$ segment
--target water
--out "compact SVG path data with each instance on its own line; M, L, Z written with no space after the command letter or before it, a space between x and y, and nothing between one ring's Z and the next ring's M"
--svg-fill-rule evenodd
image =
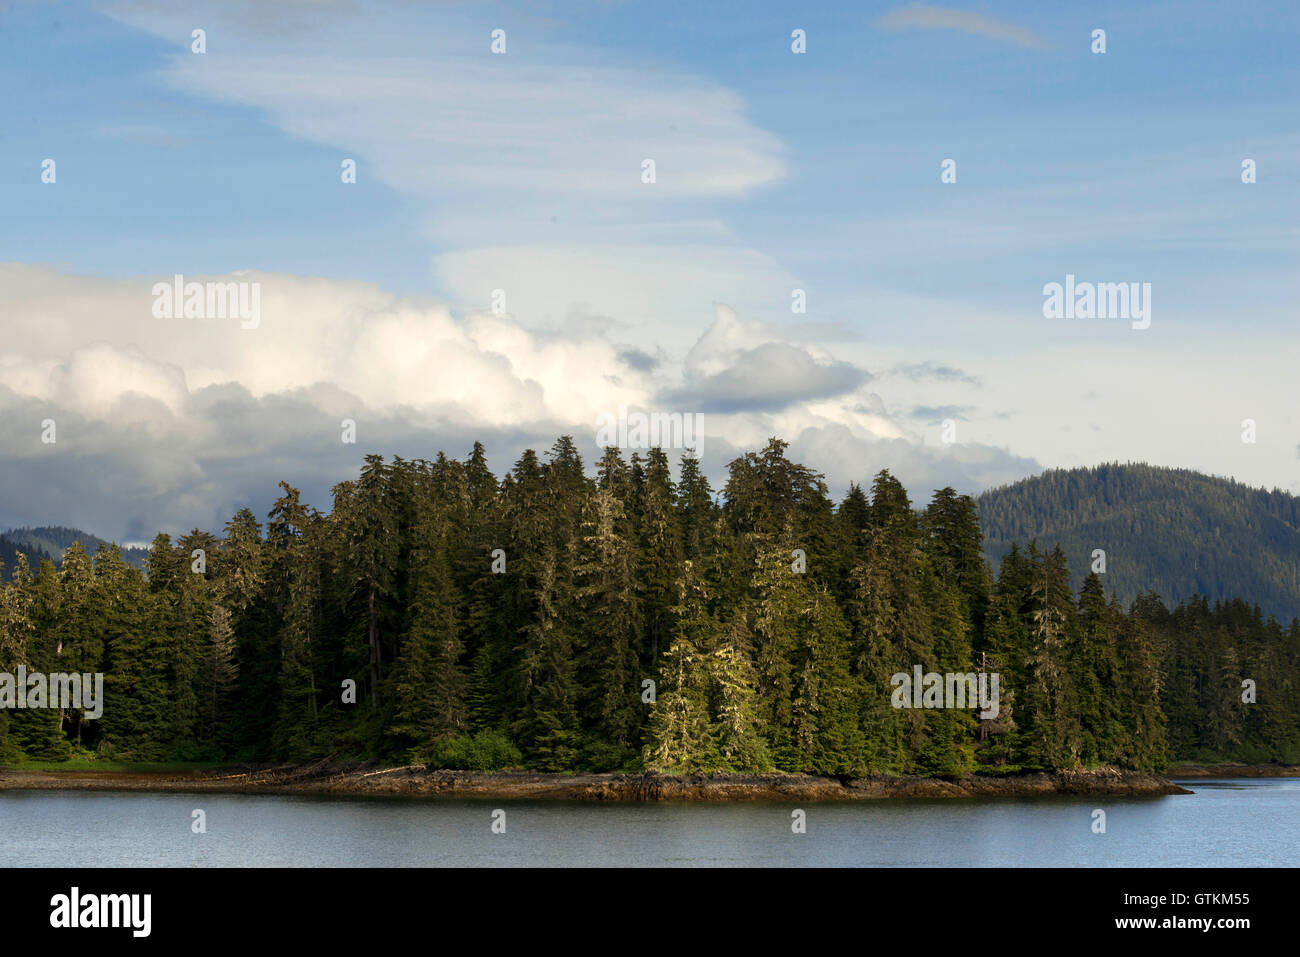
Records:
M0 791L0 866L868 866L1294 866L1300 863L1300 778L1181 781L1194 795L1122 799L1072 798L870 801L824 804L683 804L421 799L391 799L29 791ZM807 813L807 833L793 834L791 812L798 806ZM191 833L192 810L205 810L207 833ZM1106 834L1092 833L1094 807L1106 810ZM493 810L505 810L506 833L492 834Z

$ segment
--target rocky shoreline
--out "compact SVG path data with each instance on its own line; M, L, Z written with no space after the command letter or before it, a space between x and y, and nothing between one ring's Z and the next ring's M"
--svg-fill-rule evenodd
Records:
M969 775L948 779L880 775L848 780L785 773L696 775L630 774L559 774L519 771L485 772L434 770L419 766L384 769L315 765L262 768L236 772L149 772L44 771L0 769L0 790L81 790L354 796L709 802L760 801L830 801L905 798L955 798L1072 795L1119 796L1153 796L1192 793L1160 775L1102 769L992 777Z
M1300 776L1300 766L1294 765L1197 765L1190 764L1171 767L1166 773L1169 778L1244 778L1267 777L1285 777Z

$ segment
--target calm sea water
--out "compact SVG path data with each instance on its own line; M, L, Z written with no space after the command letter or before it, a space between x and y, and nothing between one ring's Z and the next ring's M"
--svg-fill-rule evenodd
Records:
M383 799L73 792L0 792L0 866L881 866L1294 866L1300 863L1300 778L1180 781L1195 794L1142 799L1089 799L1071 798L871 801L827 804L683 804L420 799ZM806 834L791 833L792 812L797 807L806 812ZM207 833L191 833L192 810L206 812ZM1093 810L1106 811L1106 833L1093 833ZM505 811L505 833L492 833L493 811Z

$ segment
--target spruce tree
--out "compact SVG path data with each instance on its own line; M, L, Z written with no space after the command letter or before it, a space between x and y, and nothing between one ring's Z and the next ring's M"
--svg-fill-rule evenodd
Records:
M583 696L587 703L588 763L603 770L619 766L640 749L644 714L640 702L640 676L645 672L635 650L641 647L644 627L643 601L637 589L636 546L626 533L624 508L611 489L598 489L585 506L576 573L580 627L588 640L581 656Z
M709 666L706 656L718 626L710 611L708 590L691 561L684 563L675 610L675 634L665 653L656 699L653 708L644 758L646 766L655 770L683 773L719 769L722 760L714 737L710 711L710 689ZM747 708L747 696L742 688L741 708ZM740 715L742 725L748 719Z

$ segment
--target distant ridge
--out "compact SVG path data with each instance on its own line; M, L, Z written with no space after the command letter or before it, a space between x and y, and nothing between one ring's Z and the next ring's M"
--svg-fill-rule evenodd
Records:
M26 554L33 571L37 569L42 559L48 557L58 565L66 548L76 541L80 541L89 555L93 556L101 544L112 544L97 536L79 529L62 526L12 528L0 534L0 558L4 563L4 579L11 578L19 552ZM124 560L135 567L143 568L148 549L122 546L121 551Z
M1300 614L1300 498L1280 490L1267 491L1194 471L1141 464L1109 463L1090 468L1058 469L982 493L977 499L986 552L995 569L1014 541L1023 546L1036 539L1041 550L1060 544L1066 554L1076 589L1090 568L1094 548L1106 552L1105 587L1127 603L1142 591L1154 591L1170 606L1198 594L1212 600L1244 597L1285 624Z
M25 555L29 565L32 569L36 569L39 565L43 553L38 552L0 536L0 563L3 563L3 580L7 581L11 579L20 554Z

